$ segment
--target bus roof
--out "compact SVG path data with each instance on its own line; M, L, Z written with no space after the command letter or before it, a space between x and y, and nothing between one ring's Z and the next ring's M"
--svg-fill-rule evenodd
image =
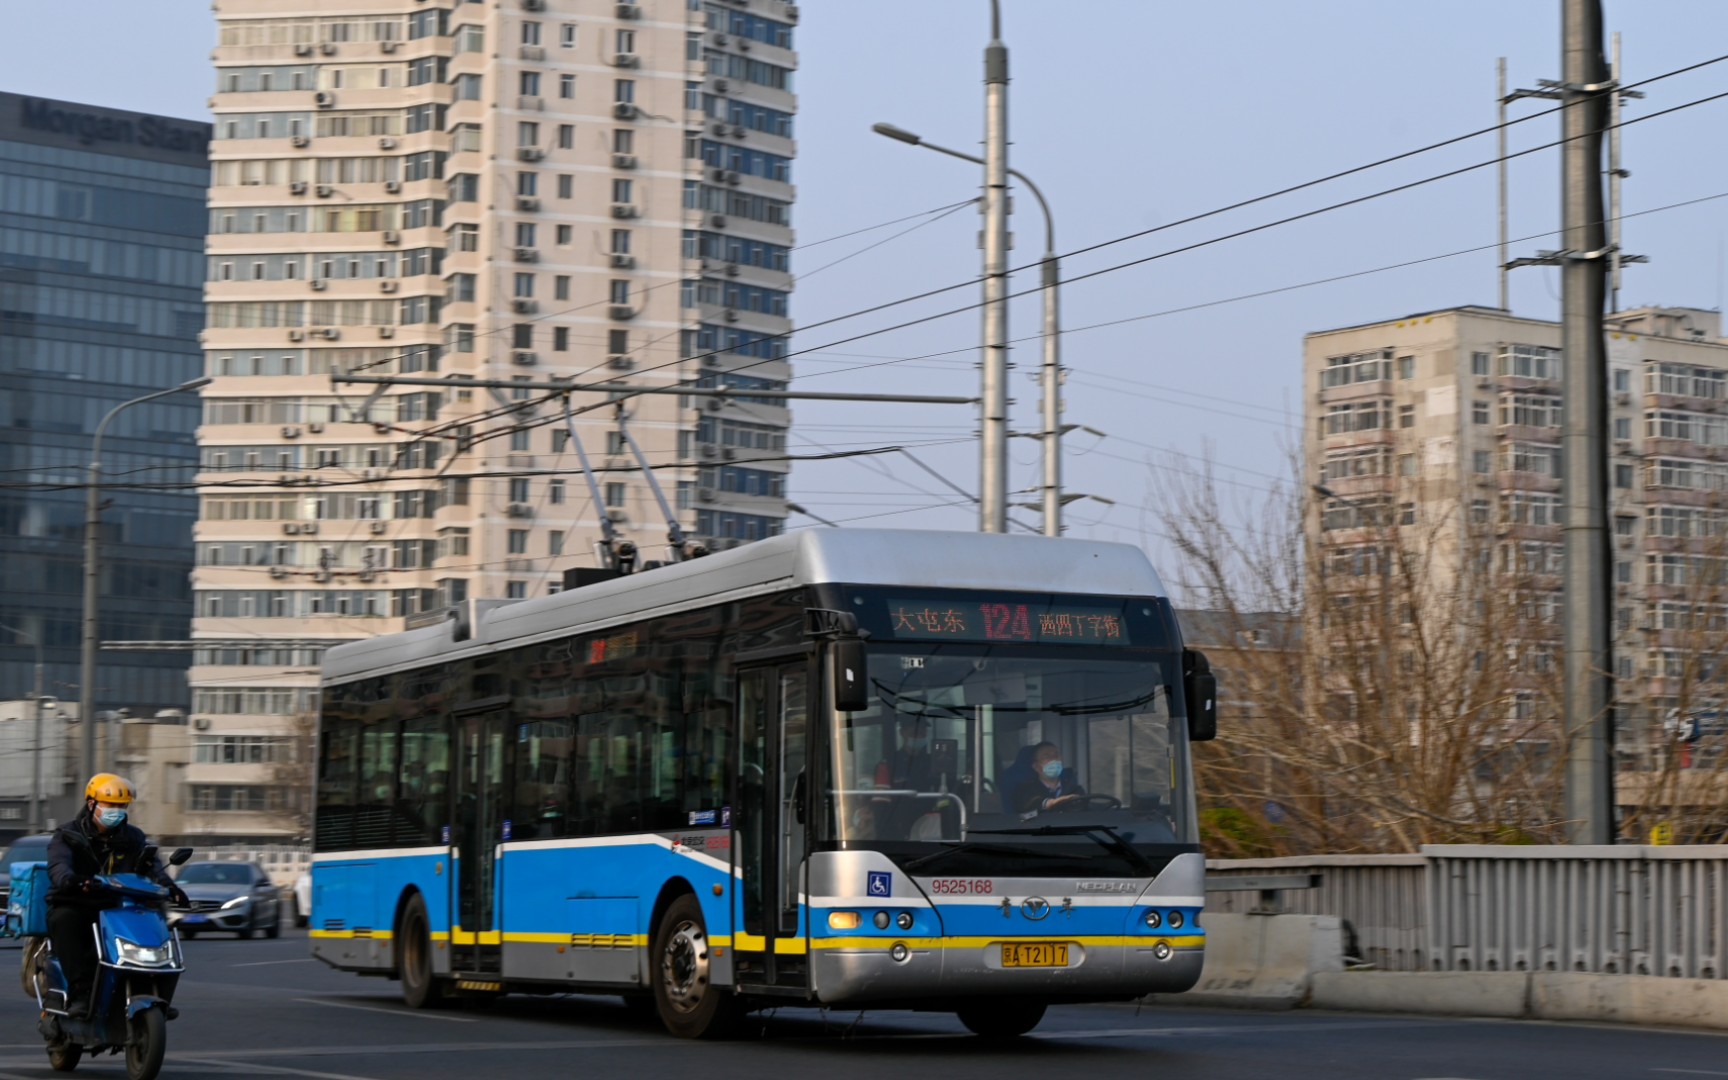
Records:
M980 533L839 528L800 530L687 562L669 565L545 597L510 601L476 601L471 610L471 637L458 641L452 631L454 621L335 646L324 655L323 681L335 682L443 661L500 645L594 630L640 618L821 582L1130 596L1166 596L1161 581L1142 550L1131 545L1084 540Z

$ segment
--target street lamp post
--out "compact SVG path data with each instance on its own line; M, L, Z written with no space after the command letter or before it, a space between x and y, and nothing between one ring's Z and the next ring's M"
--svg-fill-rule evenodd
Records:
M34 648L33 685L31 696L34 708L34 741L30 828L33 833L43 831L41 754L44 734L43 712L49 700L44 693L44 669L42 645L39 636L5 624L0 624L0 628L22 637L29 638Z
M1048 203L1038 187L1023 172L1009 167L1007 173L1022 183L1031 191L1043 212L1046 228L1045 252L1041 261L1043 317L1042 321L1043 355L1041 371L1042 405L1042 466L1041 505L1044 535L1059 536L1062 530L1061 513L1066 501L1061 496L1061 437L1059 291L1060 273L1054 238L1053 216ZM928 142L918 135L887 123L876 123L872 129L880 135L976 164L985 164L985 159Z
M196 390L213 381L206 376L120 403L108 411L95 428L86 483L85 545L79 699L79 718L84 727L82 749L83 774L88 777L96 772L95 699L100 544L99 533L101 470L101 444L107 425L121 412L129 407L174 394Z

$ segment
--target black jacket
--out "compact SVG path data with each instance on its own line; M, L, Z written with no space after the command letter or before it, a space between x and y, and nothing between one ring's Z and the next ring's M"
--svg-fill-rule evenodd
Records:
M48 898L52 905L97 908L109 906L112 900L101 893L85 893L81 887L85 880L100 875L127 873L139 874L165 885L169 883L165 870L155 858L147 858L147 838L144 832L129 823L104 831L99 830L87 809L55 831L48 847L47 858L51 887Z

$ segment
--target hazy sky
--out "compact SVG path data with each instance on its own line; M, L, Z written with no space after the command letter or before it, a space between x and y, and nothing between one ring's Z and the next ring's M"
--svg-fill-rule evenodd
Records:
M1011 164L1037 180L1056 210L1058 250L1074 250L1492 124L1495 57L1506 55L1513 87L1559 76L1559 0L1311 0L1298 4L1268 0L1004 0L1004 35L1011 53ZM1301 415L1300 350L1304 332L1497 298L1491 250L1341 282L1067 335L1067 419L1107 434L1069 436L1068 489L1114 498L1114 508L1084 501L1069 508L1071 533L1160 545L1155 473L1174 452L1213 459L1229 490L1252 501L1280 476ZM982 133L981 53L989 32L987 0L805 0L798 35L797 240L803 245L972 198L981 177L975 167L871 134L871 122L887 121L975 153ZM1494 169L1488 168L1399 195L1074 284L1063 295L1063 325L1078 329L1494 243ZM191 117L203 116L211 87L212 12L201 0L79 0L18 8L0 40L0 89ZM796 384L810 389L975 394L976 311L826 349L840 339L976 301L974 287L797 335ZM794 320L803 325L977 276L977 214L968 207L824 270L826 265L920 223L922 218L795 253ZM791 497L823 517L903 527L972 529L977 514L937 480L900 456L798 464ZM1624 302L1720 306L1728 199L1628 221L1625 244L1653 262L1628 269ZM1625 131L1626 213L1728 191L1720 139L1728 99L1634 125ZM1494 138L1486 137L1275 201L1067 259L1064 275L1078 275L1493 157ZM1608 28L1623 32L1627 80L1637 81L1728 52L1728 5L1716 0L1625 0L1607 5ZM793 448L803 451L969 439L976 419L966 406L797 405ZM1558 224L1559 150L1546 150L1513 163L1512 236L1536 235ZM1648 86L1627 119L1728 91L1728 62ZM1558 271L1532 268L1513 274L1513 310L1548 319L1557 314ZM1038 341L1016 347L1015 428L1036 430ZM975 441L912 451L970 492L978 487ZM1035 264L1044 230L1033 199L1016 199L1014 266ZM1514 150L1556 140L1559 119L1550 116L1513 128ZM1013 486L1038 483L1036 443L1014 439ZM1035 294L1014 304L1011 336L1035 335L1040 316ZM948 355L848 372L847 367L935 353ZM1515 255L1556 244L1547 237L1514 245ZM1017 289L1037 286L1034 269L1015 278ZM1515 104L1514 117L1545 106Z

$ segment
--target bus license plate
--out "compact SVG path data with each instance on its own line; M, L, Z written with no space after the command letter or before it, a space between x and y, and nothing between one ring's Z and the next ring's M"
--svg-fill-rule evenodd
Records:
M1054 967L1068 967L1068 943L1038 942L1021 943L1001 943L1001 959L1003 968Z

